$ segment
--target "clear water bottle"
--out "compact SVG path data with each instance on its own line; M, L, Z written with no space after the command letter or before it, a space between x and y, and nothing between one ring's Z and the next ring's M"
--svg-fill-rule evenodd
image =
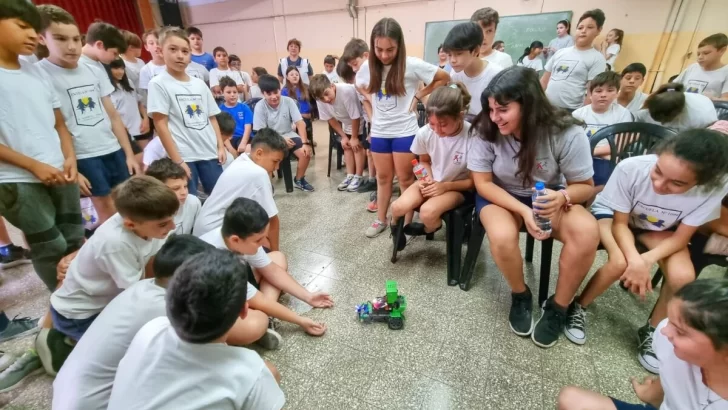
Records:
M535 190L532 195L532 205L534 209L539 209L536 203L542 203L545 201L538 201L535 199L539 196L543 196L547 194L544 182L537 182L535 185ZM549 219L542 217L534 212L534 217L537 224L539 228L542 232L546 234L550 234L552 230L551 222Z
M418 159L414 159L410 162L413 166L413 171L415 176L417 180L426 180L428 177L428 171L423 165L419 164Z

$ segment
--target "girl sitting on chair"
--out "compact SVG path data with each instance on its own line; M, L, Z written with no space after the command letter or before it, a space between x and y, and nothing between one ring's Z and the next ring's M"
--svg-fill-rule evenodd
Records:
M472 129L480 138L473 138L468 156L468 168L471 172L476 190L476 210L487 234L493 258L511 288L512 302L509 318L511 330L519 336L529 336L541 348L555 345L566 321L567 309L594 260L599 240L598 228L595 219L580 204L586 202L593 194L593 169L589 143L579 122L565 111L555 108L546 97L534 69L516 66L502 71L495 76L481 96L483 111L476 117ZM534 327L532 316L532 293L524 281L523 262L519 247L519 230L524 224L530 235L539 240L548 239L549 233L543 232L536 222L532 205L532 189L537 181L549 187L547 195L538 197L538 215L551 221L551 235L563 243L559 264L559 275L555 294L545 301L540 318Z
M577 344L584 344L586 340L586 308L614 282L620 280L634 293L644 297L651 289L651 267L658 262L664 274L659 298L648 322L638 330L638 360L649 372L658 373L659 363L651 345L655 327L666 317L668 302L677 290L694 280L696 275L688 249L689 240L700 226L719 217L721 201L728 192L728 138L719 132L705 129L692 129L662 141L655 149L656 154L632 157L620 161L603 190L592 205L592 212L598 221L602 243L608 254L608 262L598 270L571 306L567 325L563 331L568 339ZM645 252L638 250L637 243L647 248Z
M420 128L417 132L410 148L412 153L419 156L419 163L427 169L428 177L417 181L408 187L392 205L392 226L393 233L398 219L419 207L420 223L413 222L404 227L404 233L413 236L433 233L442 227L441 216L446 212L462 204L468 191L472 190L473 183L469 176L466 164L471 124L463 120L471 98L463 83L452 83L436 89L430 96L426 106L426 111L429 123ZM406 242L404 235L399 235L398 250L404 249Z

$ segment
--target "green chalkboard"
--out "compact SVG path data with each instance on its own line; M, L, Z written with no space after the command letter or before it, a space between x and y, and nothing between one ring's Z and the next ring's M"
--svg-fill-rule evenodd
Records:
M556 37L556 26L559 20L571 21L572 11L557 12L525 15L507 16L501 17L494 40L500 40L505 42L507 53L512 57L514 64L521 55L526 47L530 46L531 42L538 40L547 46L550 41ZM425 30L425 47L424 60L434 64L438 63L437 48L444 40L449 31L456 25L469 20L451 20L447 21L426 22Z

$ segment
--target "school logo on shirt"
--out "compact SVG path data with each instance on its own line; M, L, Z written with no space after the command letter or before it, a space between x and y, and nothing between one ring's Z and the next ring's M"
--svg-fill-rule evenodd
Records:
M77 125L93 127L104 120L104 113L100 105L100 99L98 90L94 84L74 87L67 90L73 110Z
M459 165L462 164L464 156L464 155L462 152L456 151L454 155L453 156L453 164Z
M702 94L706 88L709 82L697 80L689 80L686 88L686 92L691 93L693 93Z
M534 167L536 172L539 173L544 173L549 172L549 167L548 166L549 160L546 158L542 159L537 159Z
M631 222L634 227L647 230L660 231L665 230L671 227L680 220L682 211L669 209L643 203L638 201L632 209L630 218Z
M603 128L607 125L597 124L587 124L586 127L586 135L589 139L590 138L598 131L602 128Z
M392 95L388 94L384 86L377 92L377 102L376 106L378 111L386 112L395 109L397 106L397 96Z
M203 105L203 100L202 95L196 94L177 94L176 98L179 108L182 113L184 124L187 128L198 130L202 130L208 125L209 119L207 113L203 111L202 107Z
M551 77L551 80L556 81L562 81L567 79L575 69L579 62L579 60L563 60L553 66Z

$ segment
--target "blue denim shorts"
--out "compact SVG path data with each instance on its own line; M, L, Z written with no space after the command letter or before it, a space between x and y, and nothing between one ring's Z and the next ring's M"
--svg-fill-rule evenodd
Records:
M476 193L475 198L475 203L476 215L480 215L481 210L486 206L493 203ZM532 198L530 197L511 195L522 203L532 209Z
M374 153L390 154L393 153L411 153L411 146L415 136L410 136L392 138L371 137L370 150Z
M79 341L80 339L98 316L97 314L85 319L69 319L57 312L51 304L50 309L53 325L54 328L75 341Z
M77 160L78 172L88 179L91 185L91 192L93 197L101 197L109 195L114 187L128 179L130 177L126 162L126 157L122 149L105 155Z

